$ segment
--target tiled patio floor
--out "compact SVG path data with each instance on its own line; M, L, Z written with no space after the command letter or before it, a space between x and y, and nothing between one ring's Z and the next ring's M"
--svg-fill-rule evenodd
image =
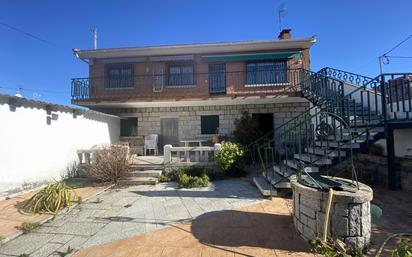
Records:
M142 234L186 222L204 214L216 211L229 210L244 207L262 200L259 191L248 182L239 180L225 180L212 183L209 187L197 189L177 189L174 183L151 186L136 186L118 189L110 189L73 208L70 212L64 213L49 221L37 229L12 240L0 246L0 256L18 256L24 253L28 254L32 257L60 256L69 248L80 249L94 246L133 236Z
M144 256L151 257L163 256L167 257L182 256L194 257L242 256L314 256L305 242L296 233L292 223L291 215L291 200L279 198L275 198L271 201L266 200L235 210L218 211L202 215L192 221L142 235L129 238L81 250L74 257Z

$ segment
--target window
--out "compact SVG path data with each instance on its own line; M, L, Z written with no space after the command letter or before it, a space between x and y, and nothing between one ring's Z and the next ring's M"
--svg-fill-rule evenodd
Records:
M109 67L107 70L107 75L106 88L129 88L133 87L133 76L132 65L124 65L126 66Z
M204 116L201 116L201 134L216 134L218 133L219 125L219 116L217 115L208 115Z
M270 84L283 83L287 83L286 61L274 61L270 62L262 62L246 63L246 85L261 84Z
M120 132L121 136L127 137L130 136L137 136L138 120L137 118L129 118L125 119L121 119L120 122Z
M193 65L172 65L168 67L168 85L172 86L187 85L194 85L194 82Z

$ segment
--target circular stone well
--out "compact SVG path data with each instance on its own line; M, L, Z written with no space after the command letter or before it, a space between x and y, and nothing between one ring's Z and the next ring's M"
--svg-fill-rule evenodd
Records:
M345 242L349 249L364 249L370 243L371 225L370 202L373 197L373 192L371 188L365 184L359 183L360 189L355 192L341 191L334 191L330 212L328 233L328 237L334 238L338 238ZM296 181L291 182L293 193L293 217L294 225L299 234L306 240L310 240L316 237L321 238L323 233L323 227L328 196L328 192L306 186ZM351 180L340 178L334 178L335 180L345 182L351 182Z

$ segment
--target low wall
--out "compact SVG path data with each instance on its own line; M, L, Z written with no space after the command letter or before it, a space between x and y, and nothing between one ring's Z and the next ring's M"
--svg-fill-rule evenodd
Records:
M334 238L339 238L346 243L349 248L353 249L358 248L363 249L370 243L371 227L370 202L373 196L372 188L360 183L360 189L354 193L343 191L334 191L328 224L329 237ZM308 241L317 237L322 237L328 196L328 192L321 191L301 184L296 181L292 181L293 199L293 218L295 227L302 238Z
M118 117L87 110L74 108L5 95L0 95L0 186L0 198L26 190L44 184L46 180L59 179L66 166L77 159L76 149L88 149L94 145L101 144L113 143L118 141L120 132Z

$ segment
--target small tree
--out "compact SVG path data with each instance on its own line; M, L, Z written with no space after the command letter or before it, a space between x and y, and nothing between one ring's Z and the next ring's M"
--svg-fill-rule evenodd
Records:
M89 176L99 181L103 182L107 182L116 183L119 179L124 177L131 171L131 167L128 160L128 147L124 146L116 145L109 146L104 146L94 152L92 162L89 168L88 173Z
M261 131L259 130L257 121L251 117L247 111L243 111L241 117L236 119L234 123L235 128L233 132L234 141L244 146L248 145L254 141L261 135Z

